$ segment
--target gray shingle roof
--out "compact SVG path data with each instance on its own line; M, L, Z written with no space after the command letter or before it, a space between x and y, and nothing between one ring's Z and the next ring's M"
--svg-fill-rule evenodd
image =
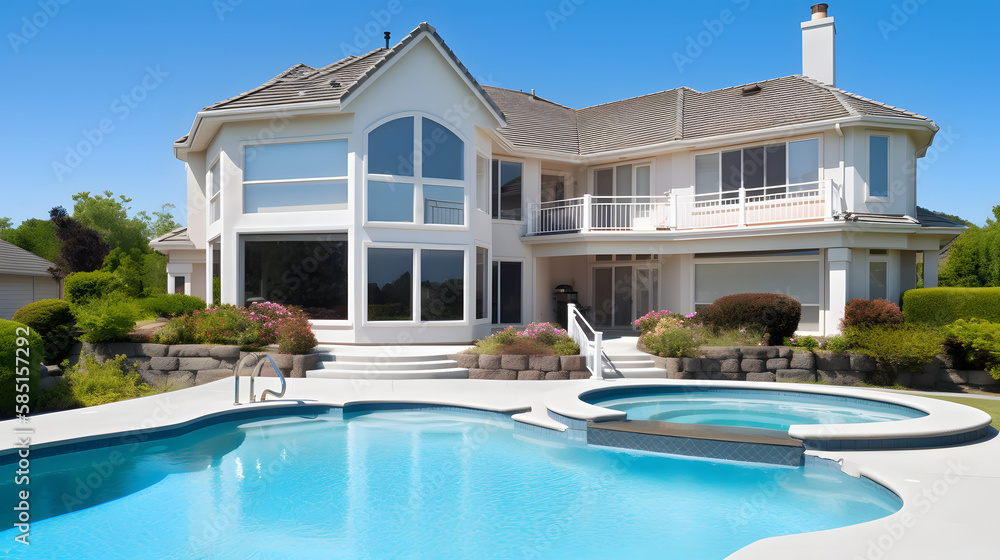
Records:
M501 134L516 146L523 148L538 148L573 154L579 153L580 149L578 134L577 111L529 94L485 85L484 89L502 111L509 125L501 130Z
M36 276L50 276L48 269L56 266L54 263L20 247L6 241L0 240L0 274Z
M955 222L927 209L917 206L917 219L920 223L922 227L965 227L964 225Z

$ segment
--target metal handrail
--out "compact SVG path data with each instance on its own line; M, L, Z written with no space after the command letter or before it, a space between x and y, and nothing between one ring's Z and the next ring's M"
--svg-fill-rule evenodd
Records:
M234 406L240 404L239 391L239 385L240 371L243 367L243 363L247 358L254 357L258 357L256 365L250 376L250 403L255 402L254 386L256 377L259 377L262 368L265 364L260 354L252 353L244 357L237 366L234 377L235 381L235 393ZM277 398L282 398L286 390L286 380L283 374L271 356L267 354L263 354L270 362L281 383L280 393L269 389L264 389L261 394L261 401L266 400L267 395L271 395Z

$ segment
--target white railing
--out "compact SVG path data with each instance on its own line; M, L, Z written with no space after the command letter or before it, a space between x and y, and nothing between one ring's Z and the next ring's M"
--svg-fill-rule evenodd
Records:
M603 333L594 329L573 303L567 303L567 328L568 334L580 347L581 354L585 356L587 368L592 373L592 379L602 379L603 361L603 352L602 347Z
M651 231L667 229L698 229L773 224L789 222L818 220L831 217L842 210L843 206L840 190L829 180L760 188L697 194L690 188L663 196L633 196L603 197L588 195L577 198L529 205L527 235L599 231Z
M455 225L462 225L464 221L464 204L460 202L433 199L425 198L424 215L424 223Z

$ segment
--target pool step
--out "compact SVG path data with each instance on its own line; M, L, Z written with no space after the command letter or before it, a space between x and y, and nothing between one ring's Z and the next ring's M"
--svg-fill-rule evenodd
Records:
M456 361L448 359L446 355L437 354L417 355L375 355L322 353L319 357L316 368L306 372L306 378L349 379L372 379L393 380L416 379L461 379L468 378L468 369L459 368Z

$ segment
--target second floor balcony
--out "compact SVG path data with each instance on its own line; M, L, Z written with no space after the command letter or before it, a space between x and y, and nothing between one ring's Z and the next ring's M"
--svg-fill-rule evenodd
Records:
M843 209L839 190L831 180L699 194L692 188L679 189L662 196L601 196L585 195L577 198L530 204L528 208L527 236L570 233L678 230L762 226L799 222L822 221L831 218Z

